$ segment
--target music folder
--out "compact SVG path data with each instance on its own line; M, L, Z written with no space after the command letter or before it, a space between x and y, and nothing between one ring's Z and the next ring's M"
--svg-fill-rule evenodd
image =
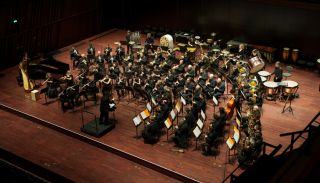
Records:
M203 111L202 109L201 112L201 116L204 121L206 118L206 116L204 112Z
M218 104L218 101L214 95L212 99L215 106L219 105Z
M142 121L139 115L133 118L133 120L134 124L136 127L140 125Z
M202 119L198 119L197 124L200 129L202 129L204 125L202 121L200 120Z
M143 120L144 120L150 116L150 114L148 110L146 109L140 113L141 116Z
M234 136L233 137L236 143L238 143L240 138L240 131L236 128L238 127L234 126Z
M231 137L229 137L226 142L227 145L229 149L232 149L234 145L235 142L234 141Z
M172 120L175 120L176 115L174 111L175 110L171 110L170 115Z
M152 111L152 107L151 107L150 103L147 103L147 106L146 106L150 113Z
M199 127L197 125L193 131L194 136L198 139L201 134L201 131Z
M175 106L176 109L179 114L181 110L181 103L178 101Z
M184 106L185 104L186 106L186 101L183 97L182 95L181 98L182 99L180 99Z
M167 128L168 129L172 127L172 122L170 118L167 118L164 122Z

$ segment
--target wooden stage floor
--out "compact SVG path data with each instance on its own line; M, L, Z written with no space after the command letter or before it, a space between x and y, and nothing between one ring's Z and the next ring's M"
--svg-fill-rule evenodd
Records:
M136 156L202 182L220 182L236 167L238 163L227 164L227 149L226 144L220 144L220 153L215 157L202 155L200 150L195 150L195 140L192 140L192 145L183 153L175 152L174 142L167 142L165 133L156 145L145 145L142 138L135 138L136 133L132 118L146 106L123 99L117 104L117 109L115 113L117 121L115 129L100 138L91 137L81 132L81 107L76 107L74 111L68 111L63 113L57 101L53 101L45 105L44 96L36 102L30 100L30 94L24 93L23 88L18 86L15 78L18 73L18 66L0 72L0 103L11 107L55 124ZM33 123L27 119L23 119L5 111L0 111L1 120L0 127L0 147L26 158L46 168L77 182L171 182L178 181L160 173L98 148L69 137L61 133ZM261 118L264 141L275 145L282 144L285 148L289 143L289 137L280 137L279 134L303 129L319 110L319 74L311 71L294 68L292 77L289 78L299 83L299 92L300 97L293 100L292 105L294 115L288 112L281 113L284 103L264 100L262 118ZM105 33L74 44L81 53L86 53L89 41L95 45L96 51L101 50L109 44L114 47L114 42L125 39L125 31L115 29ZM69 47L60 49L55 56L56 59L70 64L69 51ZM99 115L99 105L88 102L87 109ZM206 113L208 117L206 124L212 119L213 108L210 102ZM225 139L230 132L231 125L227 125ZM273 67L268 65L266 71L272 71ZM51 166L47 166L46 162L56 162ZM89 121L89 116L85 116L85 121ZM223 99L220 106L225 106ZM81 148L81 153L76 150ZM83 154L87 158L81 158ZM143 129L141 125L139 132Z

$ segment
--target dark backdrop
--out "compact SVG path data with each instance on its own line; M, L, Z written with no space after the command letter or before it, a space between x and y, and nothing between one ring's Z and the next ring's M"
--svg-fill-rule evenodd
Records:
M196 0L189 1L185 0L162 0L154 1L136 0L132 1L126 0L118 0L114 1L104 0L12 0L1 0L0 5L0 48L2 57L0 67L4 68L15 65L19 62L24 51L32 53L52 51L114 27L127 29L138 30L144 29L147 25L168 28L172 30L194 29L198 32L208 34L213 31L217 33L219 37L225 40L237 38L256 44L271 45L280 48L286 46L293 48L298 48L308 55L319 55L320 27L320 9L319 0L314 0L301 2L286 0ZM19 21L16 25L12 22L15 18Z

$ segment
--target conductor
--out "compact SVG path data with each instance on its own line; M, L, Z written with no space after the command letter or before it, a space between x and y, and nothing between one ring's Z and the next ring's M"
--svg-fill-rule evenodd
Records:
M110 105L109 107L110 100L108 94L105 94L105 92L102 98L101 97L100 110L100 114L99 123L102 124L108 124L109 122L109 115Z

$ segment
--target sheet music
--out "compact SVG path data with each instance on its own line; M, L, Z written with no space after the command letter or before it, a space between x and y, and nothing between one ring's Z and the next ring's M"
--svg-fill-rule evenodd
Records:
M140 117L138 116L137 116L133 118L133 121L135 126L139 126L140 125L142 121Z
M145 110L140 113L140 114L143 119L144 120L150 116L150 114L148 110L146 108Z
M113 103L109 103L109 108L112 109L116 104Z
M152 97L151 99L153 104L156 106L158 105L154 98Z
M151 107L150 103L147 103L147 108L149 111L150 113L152 111L152 107Z
M202 129L204 125L204 123L199 119L198 118L197 124L200 129Z
M215 97L214 95L212 99L216 107L218 104L218 102L216 98Z
M171 128L172 124L171 120L169 119L171 118L167 118L164 123L165 123L165 124L167 128L167 129Z
M226 142L227 145L229 149L232 149L234 145L234 140L230 138L232 137L229 137Z
M239 130L238 132L234 131L234 136L233 137L236 143L238 143L240 138Z
M176 116L175 112L174 111L173 109L170 113L172 121L173 120L174 120Z
M206 118L206 116L204 112L203 111L202 109L201 111L201 115L203 120L207 119Z
M181 109L181 105L180 102L177 102L175 107L178 113L180 113Z
M184 106L185 104L186 106L186 102L185 99L181 96L181 99L180 99Z
M197 125L193 131L194 136L197 138L201 135L201 131L199 127Z
M236 122L239 128L241 126L241 122L239 118L237 116L236 118Z

